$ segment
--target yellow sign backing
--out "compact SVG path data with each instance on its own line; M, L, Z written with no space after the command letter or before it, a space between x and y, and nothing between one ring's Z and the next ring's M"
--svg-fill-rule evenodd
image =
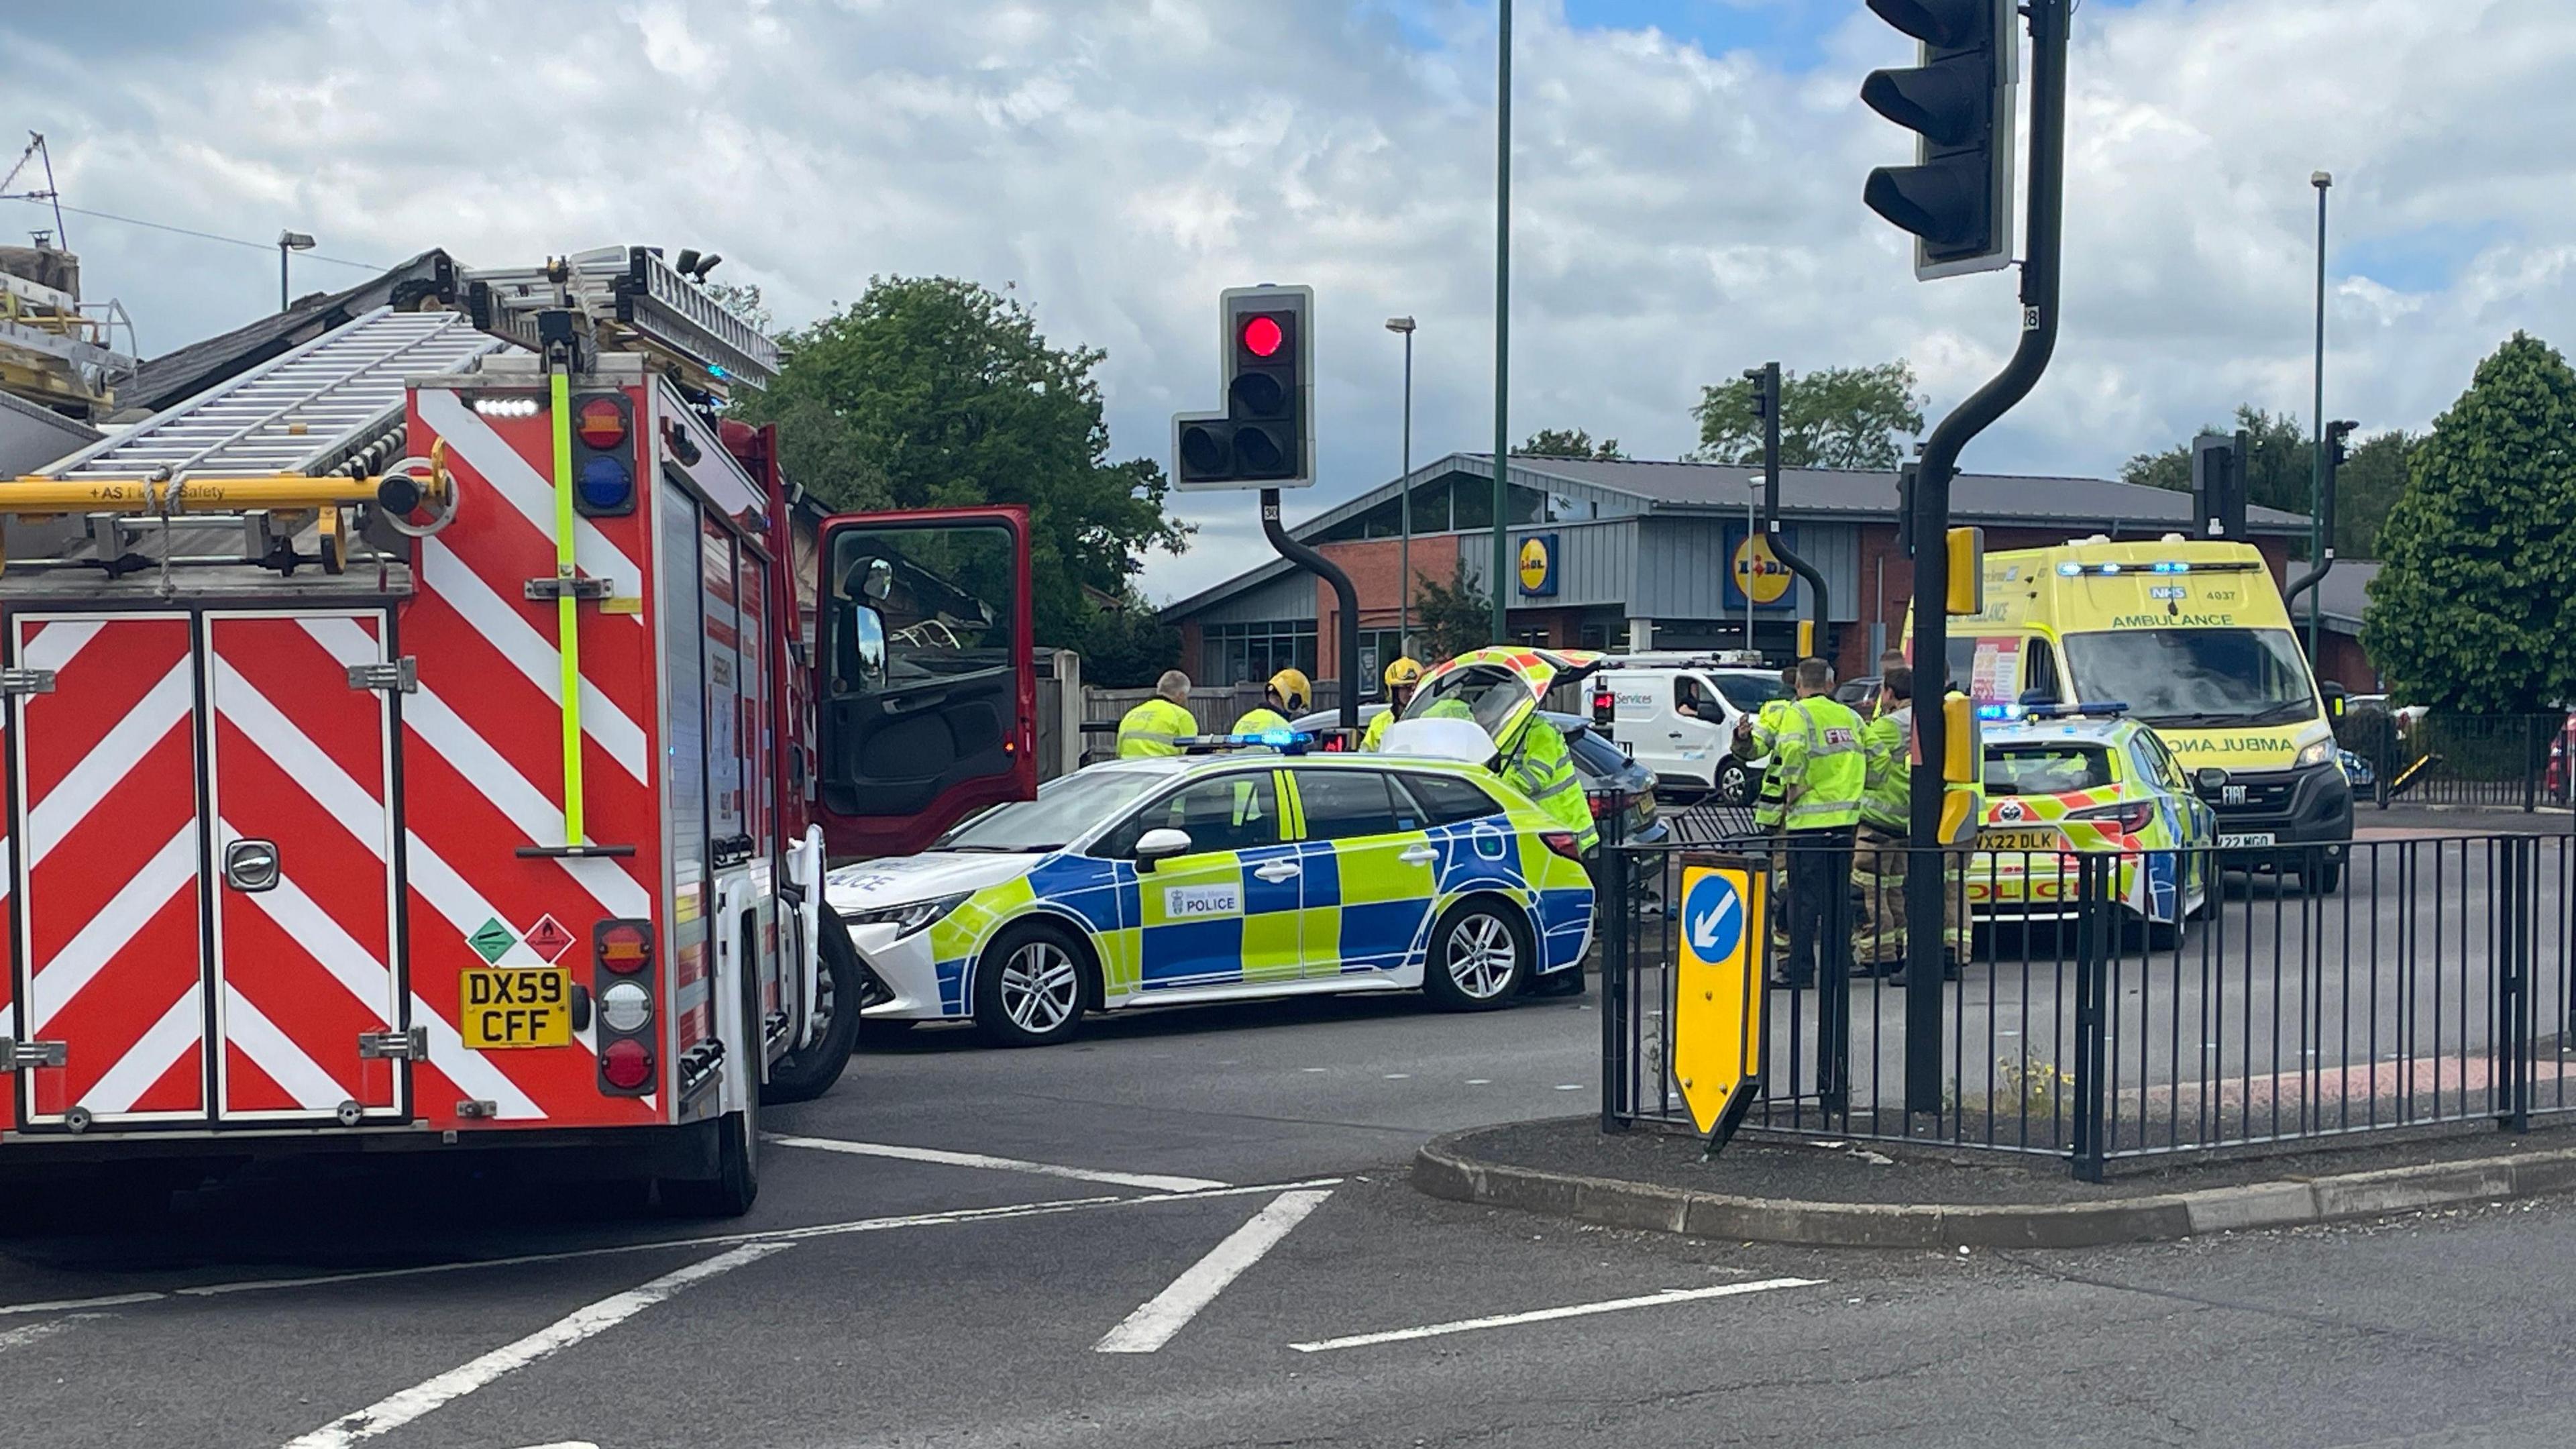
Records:
M1767 874L1747 861L1685 864L1682 874L1672 1066L1698 1129L1707 1134L1736 1100L1759 1091L1763 1046L1764 962Z

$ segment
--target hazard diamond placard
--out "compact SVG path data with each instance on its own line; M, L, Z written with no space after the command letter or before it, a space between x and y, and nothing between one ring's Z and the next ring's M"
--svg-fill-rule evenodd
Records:
M556 962L575 942L575 937L549 913L542 916L528 931L522 939L523 944L549 964Z

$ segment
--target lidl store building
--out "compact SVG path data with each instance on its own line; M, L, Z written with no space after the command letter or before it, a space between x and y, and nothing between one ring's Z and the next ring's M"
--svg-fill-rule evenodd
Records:
M1757 546L1749 582L1739 568L1758 471L1736 465L1512 458L1509 469L1510 628L1520 640L1562 648L1753 649L1786 662L1809 589ZM1350 574L1359 595L1363 692L1374 696L1380 669L1399 654L1401 494L1411 495L1413 573L1447 584L1460 573L1481 593L1492 561L1491 455L1454 453L1291 528ZM1781 536L1824 577L1828 599L1825 654L1845 677L1866 672L1901 629L1913 578L1898 526L1897 485L1892 473L1791 469L1782 476ZM1202 685L1232 685L1294 665L1320 680L1340 678L1338 601L1319 579L1275 558L1162 610L1182 630L1182 666ZM2190 495L2102 479L1965 474L1953 484L1953 523L1984 526L1989 550L2050 545L2093 534L2132 539L2193 530ZM2305 517L2255 507L2248 531L2281 577L2291 539L2306 537Z

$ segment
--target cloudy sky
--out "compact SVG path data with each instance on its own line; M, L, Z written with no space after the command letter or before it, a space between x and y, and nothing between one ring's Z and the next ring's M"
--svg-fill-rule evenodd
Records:
M255 241L292 226L322 239L298 265L298 292L360 277L433 244L483 266L609 243L693 245L727 255L720 279L761 284L782 323L807 321L882 274L953 273L1014 290L1056 341L1100 346L1115 450L1161 456L1172 411L1214 405L1215 292L1264 280L1317 288L1321 481L1292 517L1394 474L1401 354L1383 319L1417 316L1415 456L1489 447L1492 433L1494 0L351 0L109 1L0 11L12 72L0 126L46 131L65 201L95 211ZM2103 473L2247 402L2307 413L2316 168L2335 173L2327 406L2370 427L2423 425L2458 393L2476 359L2517 328L2576 344L2576 5L2564 0L2083 0L2076 19L2065 334L2047 382L1968 455L1967 466ZM1905 240L1858 201L1868 167L1909 158L1907 138L1857 104L1859 78L1911 49L1854 0L1521 0L1516 11L1511 433L1579 426L1648 457L1688 448L1698 387L1773 357L1793 369L1911 358L1938 413L1989 375L2016 337L2010 274L1918 285ZM276 253L76 214L67 221L91 294L121 297L152 353L249 320L274 305ZM1248 496L1184 498L1198 546L1147 563L1147 591L1164 599L1231 574L1261 545ZM34 205L5 203L7 235L48 221Z

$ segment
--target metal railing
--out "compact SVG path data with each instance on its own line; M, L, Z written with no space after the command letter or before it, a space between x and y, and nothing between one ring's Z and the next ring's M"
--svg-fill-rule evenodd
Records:
M2575 789L2568 749L2570 718L2565 712L2530 715L2428 714L2406 720L2381 709L2350 711L2335 725L2340 746L2368 766L2368 782L2357 786L2358 795L2379 805L2418 804L2511 808L2529 811L2544 806L2567 806Z
M2576 1111L2575 841L2561 835L2493 834L2350 843L2339 882L2317 889L2325 846L2242 851L1976 853L1893 847L1878 868L1944 871L1954 949L1939 990L1938 1097L1908 1100L1906 983L1870 965L1904 956L1895 904L1903 879L1832 861L1847 886L1821 909L1844 947L1816 953L1816 985L1793 985L1786 939L1774 928L1759 943L1767 977L1761 1087L1745 1129L1837 1138L1887 1139L2062 1158L2088 1179L2124 1159L2482 1120L2517 1129L2542 1114ZM1672 1065L1686 866L1732 858L1770 871L1775 928L1791 898L1784 878L1809 844L1753 842L1751 851L1621 843L1603 852L1604 900L1630 902L1603 919L1603 1119L1606 1130L1639 1123L1693 1124Z

